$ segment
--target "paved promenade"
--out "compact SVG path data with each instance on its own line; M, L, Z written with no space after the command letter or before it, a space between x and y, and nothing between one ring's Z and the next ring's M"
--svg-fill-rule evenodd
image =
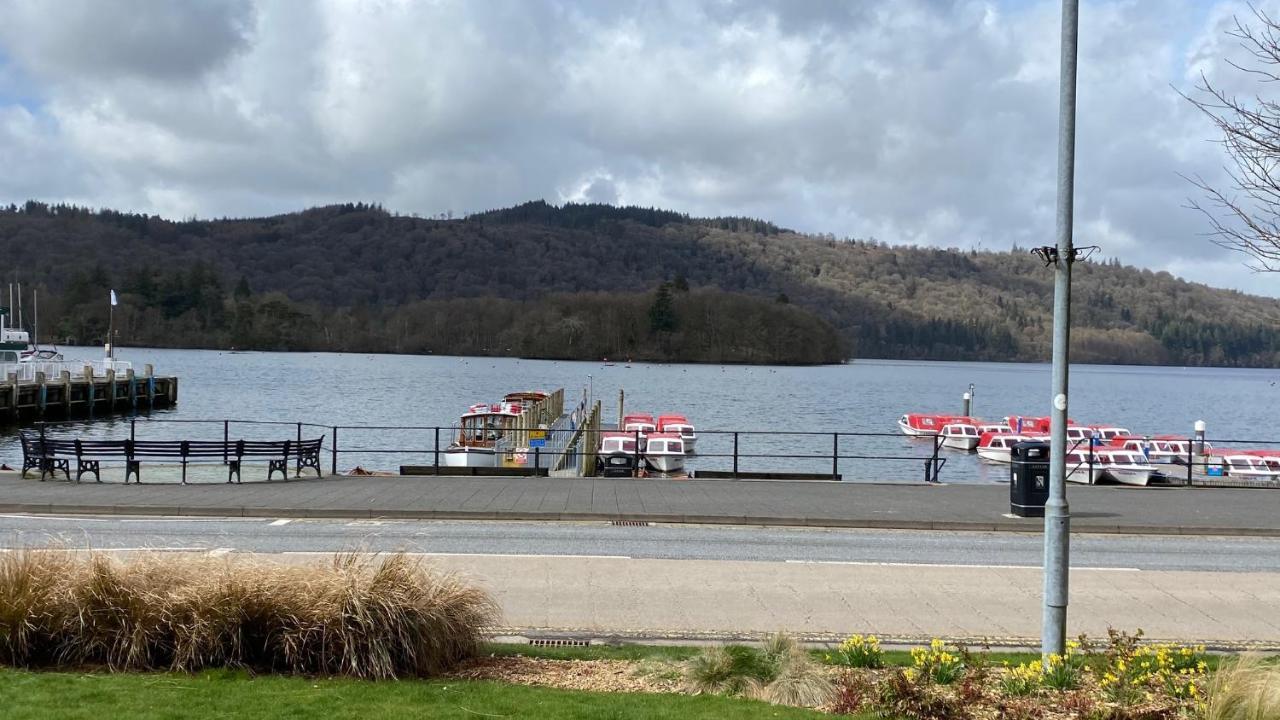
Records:
M184 486L168 483L136 485L53 482L19 478L17 473L0 472L0 512L57 514L184 515L214 516L542 520L637 520L654 522L883 528L1039 531L1042 520L1009 517L1007 485L906 485L815 482L767 482L630 479L367 477L333 477L285 482L241 484L206 483ZM1070 486L1073 531L1088 532L1280 536L1280 491L1263 489L1149 488Z

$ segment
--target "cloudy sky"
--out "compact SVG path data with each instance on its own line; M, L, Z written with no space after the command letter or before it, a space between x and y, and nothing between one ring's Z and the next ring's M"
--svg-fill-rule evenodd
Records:
M539 198L653 205L697 214L763 217L800 230L904 243L1001 249L1053 242L1059 21L1057 0L707 0L317 1L0 0L0 201L36 198L184 217L263 215L327 202L370 200L406 214L465 213ZM1191 91L1200 73L1245 92L1257 91L1222 61L1240 54L1224 31L1244 4L1203 0L1084 0L1081 15L1077 243L1101 245L1108 256L1212 284L1280 296L1280 277L1253 274L1234 256L1205 240L1206 222L1184 205L1195 192L1180 175L1221 178L1223 160L1211 126L1175 90Z

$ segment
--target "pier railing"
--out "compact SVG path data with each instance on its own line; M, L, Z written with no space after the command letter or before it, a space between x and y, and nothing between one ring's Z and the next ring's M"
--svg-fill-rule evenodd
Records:
M944 448L939 437L908 438L899 433L813 430L698 430L695 451L686 457L685 469L703 478L842 480L940 482L949 459L974 456ZM40 423L37 431L53 437L214 440L300 440L324 436L323 456L330 474L357 469L396 472L405 465L448 474L444 456L461 429L450 425L327 425L318 423L237 419L177 419L144 417L107 419L91 424L73 421ZM1153 456L1158 472L1157 481L1175 485L1280 487L1280 449L1273 455L1247 455L1247 449L1280 445L1280 441L1200 439L1189 437L1177 441L1186 452L1175 456ZM571 468L588 474L595 465L599 428L584 431L584 423L593 423L594 406L579 421L552 428L520 428L530 439L530 447L500 449L498 465L510 471L561 475ZM1092 474L1096 450L1106 447L1083 440L1069 442L1068 449L1085 457L1073 470ZM986 467L989 479L1007 479L1007 466L974 464L968 467ZM1232 467L1229 460L1238 455L1249 457L1252 468ZM642 447L640 434L634 433L637 446Z

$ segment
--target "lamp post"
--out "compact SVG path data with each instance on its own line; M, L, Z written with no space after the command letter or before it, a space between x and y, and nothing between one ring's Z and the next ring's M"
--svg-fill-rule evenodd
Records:
M1055 269L1052 363L1052 394L1050 468L1050 492L1045 508L1044 543L1044 597L1042 635L1042 654L1047 665L1049 654L1063 654L1066 640L1066 614L1068 601L1069 549L1070 514L1065 489L1066 428L1068 409L1071 268L1076 256L1073 241L1073 214L1078 0L1063 0L1061 22L1060 112L1059 121L1056 226L1056 252L1050 253Z

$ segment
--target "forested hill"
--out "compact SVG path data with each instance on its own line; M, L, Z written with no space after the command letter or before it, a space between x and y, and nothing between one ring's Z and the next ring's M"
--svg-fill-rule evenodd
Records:
M100 338L105 330L105 288L121 291L121 342L132 344L506 354L557 357L626 356L713 361L819 362L851 357L1004 360L1046 360L1049 353L1053 272L1027 252L978 252L904 247L797 234L764 221L742 218L701 219L656 209L532 203L457 219L402 217L365 204L330 206L268 218L183 221L32 203L0 209L0 256L7 258L4 274L41 287L41 315L46 337ZM1183 281L1163 273L1085 261L1074 272L1074 359L1085 363L1280 366L1280 302Z

